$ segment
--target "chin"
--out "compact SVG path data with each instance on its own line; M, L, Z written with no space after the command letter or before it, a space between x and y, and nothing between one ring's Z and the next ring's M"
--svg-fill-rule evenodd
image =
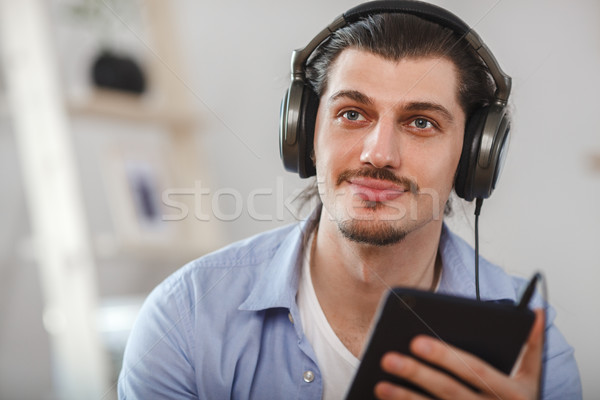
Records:
M346 209L344 213L351 220L387 223L393 223L396 221L406 220L407 216L414 214L409 212L410 208L401 203L381 202L362 200L352 202Z
M338 223L339 230L345 238L357 243L380 247L388 246L396 244L404 240L409 231L404 228L396 226L392 223L380 221L364 221L352 219Z

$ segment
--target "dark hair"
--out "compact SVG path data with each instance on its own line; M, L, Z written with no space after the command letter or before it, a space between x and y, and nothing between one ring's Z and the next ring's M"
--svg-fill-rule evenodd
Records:
M354 48L368 51L394 61L404 58L444 57L455 63L459 76L458 98L467 118L477 109L492 103L494 99L495 85L487 67L469 43L450 29L410 14L390 14L372 15L342 28L333 33L331 37L314 51L307 63L305 70L305 79L319 97L326 91L329 68L343 50L347 48Z

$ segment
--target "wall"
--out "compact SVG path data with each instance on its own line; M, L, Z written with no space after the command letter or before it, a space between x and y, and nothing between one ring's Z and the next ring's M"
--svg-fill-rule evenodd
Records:
M600 301L593 284L600 279L600 264L595 251L600 235L600 212L596 206L600 191L600 173L592 168L591 155L600 153L600 136L593 117L599 108L600 32L600 4L592 0L564 1L437 1L458 14L482 36L513 81L514 129L507 165L495 195L484 204L480 227L482 253L510 272L527 277L535 270L543 270L548 281L551 302L558 311L557 323L576 351L587 399L600 395L600 383L593 374L600 351L594 340L600 333L600 323L592 307ZM289 202L306 183L281 168L277 145L279 104L289 81L289 58L292 49L302 46L337 15L358 2L341 0L292 2L259 0L254 2L172 0L187 70L178 72L189 91L202 122L198 154L209 167L212 179L205 201L215 201L222 219L215 222L226 232L223 244L294 220L298 214ZM0 398L51 398L49 352L41 323L41 300L32 261L7 249L27 235L27 223L16 169L7 166L2 175L4 220L19 214L18 220L3 228L0 246L2 252L0 326ZM472 207L455 201L455 215L450 222L467 240L472 240ZM16 165L9 127L2 127L2 163ZM92 153L101 131L88 140L80 135L76 138L81 151ZM175 269L175 264L150 265L155 280ZM101 284L110 287L107 277L117 274L125 260L105 267L110 270ZM238 218L234 206L234 192L245 204ZM102 222L108 211L99 206L95 219ZM123 281L134 285L136 274ZM90 192L89 198L102 188L101 184ZM121 281L117 295L127 290ZM36 382L23 390L25 380Z

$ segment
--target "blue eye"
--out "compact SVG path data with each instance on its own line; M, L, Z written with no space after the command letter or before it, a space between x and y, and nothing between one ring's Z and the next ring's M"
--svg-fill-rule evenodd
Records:
M365 119L358 111L352 110L350 110L343 113L342 116L351 121L354 121L365 120Z
M419 129L425 129L433 127L433 124L429 121L427 119L421 118L415 118L417 119L413 120L411 124L410 124Z

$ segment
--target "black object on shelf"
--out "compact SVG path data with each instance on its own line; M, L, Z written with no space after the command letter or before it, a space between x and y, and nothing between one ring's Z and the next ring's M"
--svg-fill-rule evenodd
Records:
M96 86L103 88L124 91L136 94L142 94L146 87L146 81L142 70L138 64L132 59L128 57L120 57L107 51L103 51L94 62L92 70L93 81Z

